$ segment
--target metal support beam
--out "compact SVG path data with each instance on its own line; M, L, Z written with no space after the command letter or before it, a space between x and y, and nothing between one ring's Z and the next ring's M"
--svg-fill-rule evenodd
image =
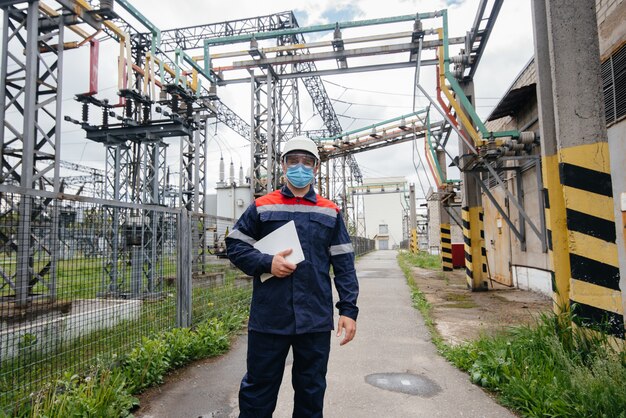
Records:
M1 160L0 183L18 184L22 187L43 190L60 191L58 151L60 143L61 101L63 72L64 18L46 22L45 28L42 23L47 16L40 13L38 1L12 5L8 3L3 4L2 61L0 88L0 156ZM34 296L33 287L38 283L43 284L44 291L37 291L52 301L56 296L56 263L58 256L58 229L53 223L50 236L39 237L31 230L32 222L50 219L54 224L58 219L52 200L23 196L19 206L20 222L16 239L16 276L9 279L13 284L17 306L26 306ZM33 259L35 252L42 262L36 267Z

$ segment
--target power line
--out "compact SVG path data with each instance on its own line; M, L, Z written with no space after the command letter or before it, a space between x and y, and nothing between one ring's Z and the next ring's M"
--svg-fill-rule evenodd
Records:
M423 163L419 152L415 152L417 151L417 139L415 138L413 142L412 153L412 162L414 166L416 173L417 178L421 188L424 198L428 195L427 194L420 176L419 170L420 164L423 168ZM417 153L419 160L419 164L415 164L415 154ZM427 179L429 182L429 186L432 187L432 184L430 184L430 179L427 174ZM425 171L425 169L422 170Z
M325 80L325 82L330 84L341 88L347 90L359 91L369 93L397 96L413 97L413 94L382 91L371 90L358 88L348 87L335 83ZM492 100L500 100L502 97L476 97L477 100L485 99ZM425 96L418 95L417 97L425 98Z
M395 105L381 104L365 103L351 102L343 100L335 99L331 99L331 101L337 103L346 104L350 106L359 106L372 107L389 108L393 108L410 109L411 106L407 105Z

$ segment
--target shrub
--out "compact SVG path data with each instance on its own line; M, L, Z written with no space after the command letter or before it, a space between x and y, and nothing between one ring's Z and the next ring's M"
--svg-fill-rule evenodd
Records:
M155 384L162 382L165 374L170 369L169 354L168 347L164 339L150 339L144 337L140 345L136 347L129 353L124 362L123 369L132 388L132 392L135 393Z

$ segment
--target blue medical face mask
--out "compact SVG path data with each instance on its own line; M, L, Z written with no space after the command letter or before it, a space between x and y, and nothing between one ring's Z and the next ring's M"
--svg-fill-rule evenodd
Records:
M314 177L314 173L312 168L308 167L301 163L297 164L287 168L286 176L288 180L294 187L299 188L303 188L312 183Z

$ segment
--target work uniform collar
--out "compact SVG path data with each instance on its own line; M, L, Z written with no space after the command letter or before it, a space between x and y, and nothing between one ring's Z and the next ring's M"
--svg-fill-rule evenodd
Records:
M308 186L310 187L308 192L303 196L303 198L313 203L317 203L317 199L315 190L313 186ZM289 198L293 198L295 197L291 190L289 189L287 185L283 185L283 186L280 191L282 195Z

